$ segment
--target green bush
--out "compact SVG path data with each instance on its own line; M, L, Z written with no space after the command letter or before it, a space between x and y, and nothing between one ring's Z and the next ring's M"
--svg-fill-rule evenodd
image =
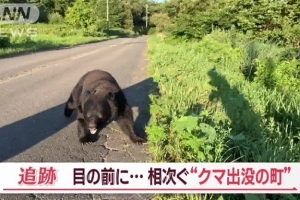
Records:
M53 24L62 23L64 20L63 16L56 12L54 13L52 13L48 15L48 19L50 24Z
M106 18L106 1L104 0L90 1L92 0L76 0L72 7L67 8L65 19L66 23L75 27L85 29L95 29L99 31L103 30L107 25ZM112 28L117 28L132 27L133 25L132 19L132 15L129 4L123 1L115 0L110 0L109 27Z
M300 94L300 61L298 60L283 61L277 64L268 60L268 62L262 63L257 68L255 81L261 83L269 88L274 89L276 89L285 93L293 93L296 95Z
M150 24L154 25L156 29L157 32L162 32L164 30L168 29L170 26L170 20L169 16L165 13L156 13L152 15L151 18Z
M95 13L91 12L95 6L91 1L86 2L83 0L76 0L73 6L67 9L65 19L68 24L78 28L82 28L84 29L88 27L93 24L94 20L95 20L92 15Z
M95 23L88 26L88 27L84 29L84 36L101 37L105 36L106 34L102 31L105 30L106 26L106 21L104 20L98 19Z
M179 4L174 1L168 2L166 8L168 15L173 23L171 32L178 37L184 37L189 39L193 38L200 39L211 32L216 28L227 30L229 30L234 24L238 32L247 33L254 39L258 38L267 41L275 42L285 46L289 45L295 48L299 48L300 42L300 26L298 22L300 15L299 11L300 1L274 1L270 2L266 1L258 1L224 0L213 3L213 4L208 1L198 0L194 1L184 1ZM174 12L174 8L169 8L171 7L175 7L175 14ZM166 26L170 21L166 22Z
M40 23L48 23L49 21L48 17L49 13L49 10L43 5L39 6L38 5L39 10L40 14L39 12L39 17L37 22Z
M14 44L26 44L32 42L32 39L28 36L23 36L19 37L11 37L10 42Z
M260 42L262 41L254 40L249 41L251 42L245 41L246 44L242 44L244 53L244 61L242 67L241 65L241 69L247 80L253 81L258 65L260 65L262 61L263 62L265 63L267 68L266 70L272 70L273 63L278 61L281 57L281 55L284 50L283 48L279 48L279 47L273 44L264 43Z
M156 29L155 28L151 28L148 30L148 34L151 35L156 33Z
M8 37L0 37L0 46L1 48L5 48L10 46L10 38Z
M298 162L300 158L300 127L299 64L298 60L285 60L281 58L285 49L272 44L267 44L257 41L250 41L243 34L216 30L206 36L200 41L179 41L175 39L162 39L152 36L149 40L148 56L151 60L149 67L149 73L157 84L157 92L150 95L151 104L150 108L151 120L146 129L148 135L150 150L153 154L155 162ZM252 82L247 80L240 69L248 63L253 64L256 69ZM218 199L222 195L199 195L196 199ZM299 198L299 195L288 196L284 195L271 195L272 199ZM241 195L228 195L223 199L242 199ZM173 199L193 199L194 196L184 197L177 195L172 195L178 197Z

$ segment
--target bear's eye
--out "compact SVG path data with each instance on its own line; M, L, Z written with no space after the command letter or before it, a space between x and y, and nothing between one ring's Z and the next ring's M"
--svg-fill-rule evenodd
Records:
M102 120L103 116L101 113L97 113L98 118Z

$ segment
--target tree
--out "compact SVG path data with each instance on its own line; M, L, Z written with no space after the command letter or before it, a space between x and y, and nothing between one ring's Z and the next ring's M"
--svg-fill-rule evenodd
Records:
M160 32L166 29L170 26L170 20L169 16L165 13L156 13L152 15L151 20L150 22L155 26L157 31Z

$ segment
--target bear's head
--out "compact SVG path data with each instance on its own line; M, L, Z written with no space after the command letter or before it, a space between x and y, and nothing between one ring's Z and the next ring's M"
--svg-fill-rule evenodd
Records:
M82 111L88 129L91 134L95 134L98 130L100 130L106 126L111 120L112 112L110 101L114 99L114 94L110 92L106 96L102 97L98 95L92 95L94 94L89 95L89 96L83 104Z

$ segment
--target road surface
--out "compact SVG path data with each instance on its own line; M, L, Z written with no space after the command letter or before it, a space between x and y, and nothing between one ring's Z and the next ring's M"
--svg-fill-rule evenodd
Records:
M143 129L148 120L148 92L152 82L147 76L146 44L147 36L133 38L122 38L70 48L30 54L12 58L0 59L0 139L0 162L146 162L150 159L147 150L147 145L139 146L132 143L120 130L117 125L113 123L104 130L98 142L84 147L78 142L75 115L70 119L65 118L63 114L64 105L72 89L81 76L88 71L95 69L107 70L115 77L124 91L135 113L137 129L139 134L143 134ZM40 199L140 199L150 199L150 195L134 194L130 195L86 194L59 194L47 195L41 194L7 195L1 194L0 199L10 200Z

